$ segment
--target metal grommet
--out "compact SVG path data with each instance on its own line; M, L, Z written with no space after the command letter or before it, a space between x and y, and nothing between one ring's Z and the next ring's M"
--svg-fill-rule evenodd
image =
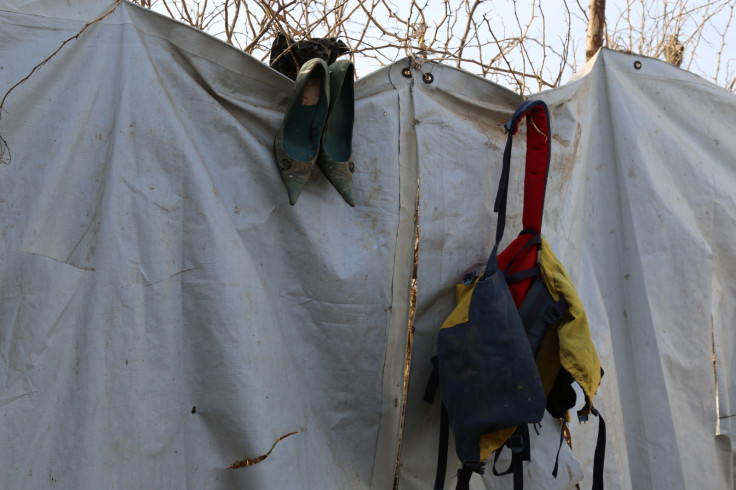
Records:
M633 65L635 69L639 70L640 69L642 68L642 64L641 61L637 60L636 60Z
M352 173L354 173L354 163L355 162L351 161L349 163L349 171Z
M424 73L422 78L425 83L427 84L431 84L434 80L434 76L430 73Z
M411 78L412 76L412 72L410 67L407 67L403 69L401 73L402 73L403 77L407 78Z

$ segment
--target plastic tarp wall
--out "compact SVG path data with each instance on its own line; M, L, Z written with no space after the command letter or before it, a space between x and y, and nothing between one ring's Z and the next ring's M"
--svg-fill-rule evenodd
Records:
M733 471L734 357L736 314L736 250L732 242L736 213L736 167L730 127L736 120L736 97L693 75L659 61L603 50L576 80L559 89L533 96L546 101L551 110L552 154L542 231L567 269L586 309L605 374L595 402L608 424L605 483L608 488L734 488ZM472 265L486 261L492 245L495 216L492 212L503 145L501 121L509 118L490 87L474 91L475 78L459 84L440 67L435 67L436 90L423 88L415 97L420 185L418 299L405 432L402 445L402 488L426 488L434 474L437 436L425 428L438 425L439 408L421 401L438 327L455 304L453 286ZM580 488L590 488L597 424L595 417L583 425L571 421L572 445L580 466L563 458L570 480L552 477L560 425L547 417L538 436L532 431L532 462L526 466L527 482L534 488L570 488L582 466L585 477ZM507 243L520 228L524 134L516 136L511 176L516 178L516 202L509 202L513 225L507 225ZM512 479L485 476L487 488L513 488ZM457 461L449 463L446 489L454 486ZM714 379L714 353L719 367Z
M400 489L428 488L434 477L440 407L421 402L439 325L453 307L454 284L469 266L487 260L496 219L492 211L504 140L502 127L521 98L462 70L426 63L404 78L405 60L360 79L356 86L355 165L356 208L349 208L321 174L315 172L295 208L289 205L270 150L292 82L239 51L173 21L126 3L68 44L7 97L0 127L13 159L0 166L0 478L6 488L392 488L398 463ZM656 61L603 50L576 82L536 96L548 102L552 112L553 148L543 230L580 292L606 373L595 403L608 423L607 488L733 488L734 461L731 422L736 406L733 377L736 315L736 247L731 239L736 221L736 143L728 129L736 117L735 97L690 74ZM0 10L0 91L4 93L111 4L12 1ZM589 487L597 420L571 424L573 452L563 445L560 476L551 478L560 427L547 418L532 441L533 460L526 468L528 488ZM419 228L416 310L403 432L400 428L414 243ZM507 240L520 225L523 136L516 138ZM487 475L472 480L473 488L511 488L510 478ZM433 83L423 83L420 70L434 74ZM457 462L450 458L447 488Z
M321 174L315 175L296 207L289 206L272 155L272 140L283 116L292 81L211 37L130 4L122 4L113 14L68 45L8 97L0 133L9 145L12 161L0 167L2 242L0 322L2 432L0 480L5 488L44 488L51 482L62 488L390 488L394 479L403 379L415 198L403 205L398 164L399 116L396 93L386 71L362 85L356 130L371 137L355 139L358 169L359 206L351 210ZM45 17L4 11L0 25L0 60L3 92L83 27L86 20L52 18L63 6L48 5ZM232 464L269 454L252 467L229 469Z

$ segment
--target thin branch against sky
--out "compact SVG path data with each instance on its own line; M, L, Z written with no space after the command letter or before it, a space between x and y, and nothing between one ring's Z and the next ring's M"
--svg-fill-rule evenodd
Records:
M523 93L559 86L584 64L588 10L580 0L445 0L441 1L415 0L404 2L389 0L229 0L133 0L135 2L203 30L267 63L275 36L280 32L297 41L307 37L339 37L350 47L358 75L363 75L403 57L413 56L452 64ZM736 69L736 32L731 21L736 0L608 0L606 11L607 22L604 47L665 59L675 53L682 66L732 91Z

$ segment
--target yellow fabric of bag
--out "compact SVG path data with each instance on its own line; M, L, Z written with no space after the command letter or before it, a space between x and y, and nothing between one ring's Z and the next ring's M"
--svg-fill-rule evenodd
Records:
M559 359L562 365L572 376L581 387L586 397L586 404L580 415L588 415L591 407L593 398L601 381L601 363L591 337L588 320L581 301L567 273L547 243L542 236L540 264L543 279L550 293L555 300L564 297L568 305L568 311L564 319L557 328L559 341Z
M580 415L587 415L592 405L592 401L601 379L601 363L591 338L588 320L580 299L567 273L542 236L540 259L541 276L551 295L557 301L563 296L568 305L568 310L558 324L551 326L544 338L536 360L545 394L549 394L557 377L560 367L564 367L581 387L585 395L586 403ZM449 328L467 322L470 302L475 283L469 285L461 284L456 285L456 306L440 328ZM480 441L480 451L481 461L488 459L494 451L501 447L517 428L511 427L496 432L482 435Z

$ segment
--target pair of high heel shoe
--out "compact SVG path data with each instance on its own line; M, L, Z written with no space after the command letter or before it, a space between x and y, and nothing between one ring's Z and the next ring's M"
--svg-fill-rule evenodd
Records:
M274 152L281 178L287 190L290 204L294 205L311 174L316 164L349 205L354 206L352 175L354 171L352 148L352 134L354 115L354 67L349 60L339 60L328 67L323 59L315 58L304 63L297 76L294 88L290 96L285 117L274 142Z

